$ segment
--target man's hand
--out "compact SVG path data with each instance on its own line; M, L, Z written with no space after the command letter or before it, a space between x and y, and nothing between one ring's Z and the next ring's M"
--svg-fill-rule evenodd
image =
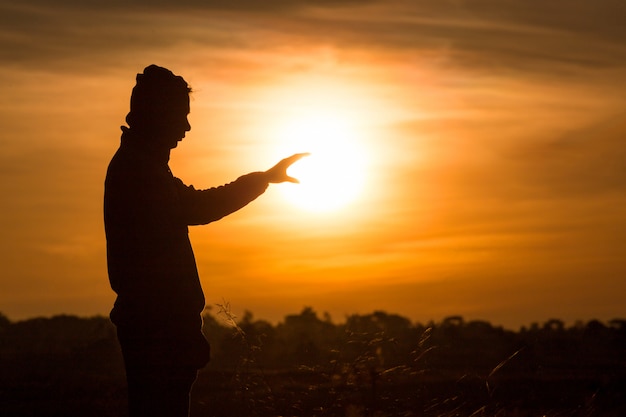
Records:
M280 183L284 182L299 183L297 179L292 177L288 175L286 171L291 165L299 160L304 157L309 155L309 153L298 153L286 158L282 160L273 167L265 172L267 179L268 183Z

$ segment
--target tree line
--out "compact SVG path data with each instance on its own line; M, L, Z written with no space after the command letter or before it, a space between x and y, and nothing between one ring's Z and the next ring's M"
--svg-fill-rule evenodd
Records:
M300 313L287 315L277 325L257 318L250 312L234 318L226 304L205 310L203 331L211 344L212 360L201 372L196 387L197 404L209 404L223 415L347 415L346 407L356 406L393 415L445 415L463 407L469 413L490 406L495 414L503 409L590 411L576 415L592 415L599 410L605 415L621 415L626 409L626 319L616 319L605 322L594 320L567 325L562 320L552 319L513 331L482 321L466 321L462 316L450 316L439 322L416 323L403 316L382 311L347 316L343 323L334 323L328 314L318 315L312 307L305 307ZM123 363L116 339L115 328L107 317L80 317L65 315L14 321L0 314L0 402L11 412L5 415L118 415L122 405L124 378ZM56 414L41 414L42 409L50 411L50 403L64 408ZM277 403L290 408L277 411ZM94 403L100 411L94 414Z
M367 314L347 316L344 323L335 324L326 312L321 317L310 307L305 307L300 313L287 315L277 325L254 317L253 313L246 311L241 318L233 316L226 305L205 309L203 331L212 346L212 368L230 368L245 360L255 360L258 365L273 369L290 368L296 366L314 366L332 363L339 358L351 363L365 357L383 367L399 366L418 355L421 361L436 368L490 369L517 352L515 360L511 359L507 367L525 361L523 368L530 369L539 367L598 368L620 363L626 358L626 319L614 319L607 322L592 320L567 326L559 319L550 319L541 324L535 323L514 331L479 320L466 321L460 316L450 316L440 322L416 323L400 315L377 311ZM80 317L69 315L60 315L48 318L41 317L13 322L0 312L0 350L4 357L11 354L59 354L115 347L115 328L106 316Z

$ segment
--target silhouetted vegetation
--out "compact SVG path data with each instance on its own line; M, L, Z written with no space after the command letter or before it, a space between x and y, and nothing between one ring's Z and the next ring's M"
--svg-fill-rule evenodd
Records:
M466 321L460 316L449 317L438 323L414 323L401 316L380 311L347 317L344 323L335 324L327 314L321 317L311 308L305 308L298 314L288 315L277 325L256 318L249 311L240 318L232 317L226 305L205 312L204 331L212 345L212 361L200 374L193 390L192 416L562 416L626 416L626 320L616 319L606 323L595 320L567 327L562 321L553 319L512 331L481 321ZM13 322L0 313L0 415L5 416L121 416L125 414L124 372L114 327L107 318L62 316Z

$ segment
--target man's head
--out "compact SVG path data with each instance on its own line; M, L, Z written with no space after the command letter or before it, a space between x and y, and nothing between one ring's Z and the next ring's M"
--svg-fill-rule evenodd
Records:
M189 94L191 90L183 78L175 75L167 69L154 65L149 65L142 74L137 74L136 84L132 91L130 103L130 111L125 118L130 128L156 142L157 145L173 149L191 128L187 119L189 112Z

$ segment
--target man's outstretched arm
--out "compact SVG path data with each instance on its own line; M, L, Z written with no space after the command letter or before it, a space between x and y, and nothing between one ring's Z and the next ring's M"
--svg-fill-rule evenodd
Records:
M236 181L217 187L204 190L197 190L192 186L185 186L180 179L176 179L185 213L187 224L192 225L206 224L220 219L240 209L264 193L270 183L280 183L285 182L298 183L297 179L288 175L287 171L289 167L303 157L309 155L305 153L299 153L284 159L268 170L263 172L255 172L239 177Z

